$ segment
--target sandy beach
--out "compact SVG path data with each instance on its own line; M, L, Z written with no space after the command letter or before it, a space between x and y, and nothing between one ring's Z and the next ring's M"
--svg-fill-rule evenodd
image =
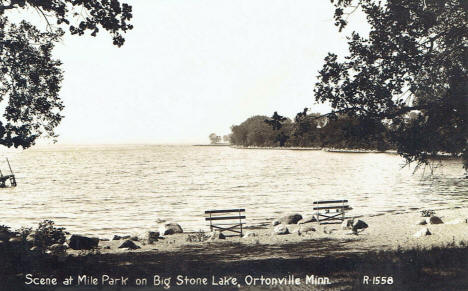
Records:
M27 287L24 282L26 274L64 279L68 276L78 276L84 274L99 276L110 274L117 276L129 277L132 282L141 276L152 280L145 290L168 290L164 286L154 285L154 275L172 279L170 290L210 290L214 288L242 290L359 290L367 288L360 282L366 274L392 277L392 284L385 287L395 290L418 290L422 288L439 290L440 286L452 286L452 290L466 286L468 243L468 208L436 210L436 214L445 223L441 224L418 225L423 218L419 211L404 213L389 213L381 215L355 218L366 222L369 226L356 235L337 224L320 225L315 222L304 224L301 229L314 227L315 231L302 232L298 233L299 225L286 225L291 233L286 235L273 235L273 226L249 227L244 231L253 236L248 238L230 237L223 239L196 241L208 233L186 233L167 235L152 243L143 237L133 238L139 249L118 248L126 239L100 238L99 247L89 251L68 249L63 256L44 255L45 257L26 255L21 256L22 264L13 272L9 269L3 274L5 286ZM234 277L242 282L235 286L220 286L210 281L207 286L186 284L176 285L178 275L196 278ZM269 277L282 278L289 276L301 278L302 285L284 285L252 284L249 275L253 278ZM330 283L325 285L304 285L305 280L310 274L329 279ZM432 234L415 238L415 232L427 227ZM36 286L31 290L50 290L47 286L43 289ZM440 279L436 285L433 281L434 275ZM431 283L423 278L433 278Z
M404 213L397 212L371 216L365 216L356 218L364 221L370 226L355 235L348 229L342 229L341 224L319 224L315 222L303 224L302 227L312 227L316 230L298 234L301 225L295 224L287 225L290 234L284 235L273 235L273 226L248 226L244 233L254 233L255 236L249 237L229 236L224 239L209 240L202 242L190 241L189 236L195 236L197 232L170 235L152 244L147 244L143 238L137 244L140 248L131 252L177 252L182 249L195 246L202 248L208 246L206 251L215 248L220 250L234 243L247 247L260 245L266 248L271 248L287 244L300 244L302 249L298 252L288 250L281 253L281 248L273 254L267 253L247 253L241 254L234 260L248 260L277 257L282 258L294 258L308 256L320 256L336 252L350 252L385 251L412 249L416 247L427 248L446 245L454 242L458 244L463 241L468 242L468 223L460 221L468 218L468 208L436 210L436 214L445 223L441 224L418 225L424 218L419 211ZM128 250L118 248L123 240L113 240L110 236L108 241L100 241L100 250L103 254L110 253L124 253ZM331 240L335 246L324 245L325 253L317 249L313 241ZM432 234L421 237L414 237L415 233L427 227ZM205 227L205 235L210 236L209 227ZM310 248L307 248L307 242L310 242Z

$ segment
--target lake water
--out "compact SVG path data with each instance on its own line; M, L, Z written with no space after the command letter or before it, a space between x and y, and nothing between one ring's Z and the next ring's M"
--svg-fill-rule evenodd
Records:
M348 199L353 209L350 215L364 215L406 210L448 208L468 205L468 179L464 179L465 172L460 161L448 160L431 175L427 172L422 176L422 171L413 174L413 169L401 167L404 162L401 157L393 154L361 153L332 153L321 151L236 149L228 147L164 146L143 145L123 146L51 146L4 154L10 159L18 184L17 188L0 189L0 223L17 228L21 226L36 226L40 220L51 219L71 232L109 237L115 234L137 234L156 227L156 220L174 220L187 231L208 230L203 219L203 212L209 209L246 208L247 224L253 225L269 222L273 217L292 212L311 214L313 200ZM5 175L9 171L6 162L0 161L0 167Z

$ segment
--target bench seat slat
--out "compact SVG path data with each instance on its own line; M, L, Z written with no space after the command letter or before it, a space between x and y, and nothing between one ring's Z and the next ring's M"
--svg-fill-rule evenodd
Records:
M342 209L346 210L349 209L349 206L347 205L343 206L327 206L317 207L313 207L313 210L318 210L335 209Z
M245 209L231 209L227 210L209 210L205 211L205 214L223 213L236 212L245 212Z
M315 204L321 204L336 203L346 203L349 201L347 200L325 200L323 201L316 201L312 203Z
M219 217L206 217L205 219L206 221L219 220L230 220L237 219L237 220L241 219L245 219L247 217L245 216L223 216Z

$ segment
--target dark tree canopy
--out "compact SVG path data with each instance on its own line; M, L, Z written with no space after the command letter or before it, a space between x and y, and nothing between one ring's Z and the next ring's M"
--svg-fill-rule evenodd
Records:
M283 126L284 123L289 121L287 118L280 115L275 111L271 118L263 120L272 127L272 129L276 131L280 131ZM283 130L276 135L275 140L275 141L279 142L279 146L283 147L290 136L285 134Z
M76 0L0 0L0 101L1 107L4 112L0 119L0 144L9 147L31 147L39 136L55 137L54 130L63 117L61 113L64 107L59 95L63 74L60 61L53 58L52 51L56 42L60 41L66 28L73 35L82 35L87 32L94 37L101 30L105 30L112 36L113 44L120 47L125 42L122 34L133 28L128 22L132 17L132 7L115 0L88 1ZM39 27L32 24L26 19L18 20L18 15L29 15L28 11L35 11L42 17L44 26ZM15 17L9 16L11 12L15 12Z
M280 130L282 126L282 125L287 119L287 118L280 115L275 111L271 118L269 118L265 119L265 122L271 126L272 126L273 130Z
M466 0L389 0L385 1L363 0L334 0L336 25L341 29L347 24L346 18L356 9L361 9L366 15L371 29L368 37L362 36L355 32L348 37L348 42L350 54L341 58L331 52L325 59L325 63L319 74L319 81L316 85L315 100L331 104L334 113L340 113L389 124L390 136L398 151L409 162L427 163L429 158L440 152L463 156L465 167L468 166L467 92L468 34L468 5ZM408 118L411 112L414 118Z
M308 109L304 109L304 111L298 114L293 121L279 115L275 118L285 118L281 125L281 129L275 129L269 124L265 120L271 121L271 118L264 116L254 116L246 120L239 125L235 125L231 127L230 143L234 145L245 146L268 147L282 146L297 147L311 147L340 148L366 150L386 150L392 147L387 136L388 128L379 122L369 123L369 120L340 114L333 118L321 116L319 113L313 113L307 114Z

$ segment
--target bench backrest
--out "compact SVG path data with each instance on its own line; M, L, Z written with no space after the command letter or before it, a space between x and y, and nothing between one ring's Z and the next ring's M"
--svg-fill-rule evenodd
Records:
M210 230L216 229L220 231L229 231L240 234L242 237L242 227L244 223L243 220L247 217L243 214L245 213L245 209L227 209L223 210L208 210L204 213L209 217L205 217L205 221L210 221Z
M322 210L337 209L341 209L345 210L349 208L348 201L349 200L325 200L321 201L317 201L313 202L314 205L313 210Z

